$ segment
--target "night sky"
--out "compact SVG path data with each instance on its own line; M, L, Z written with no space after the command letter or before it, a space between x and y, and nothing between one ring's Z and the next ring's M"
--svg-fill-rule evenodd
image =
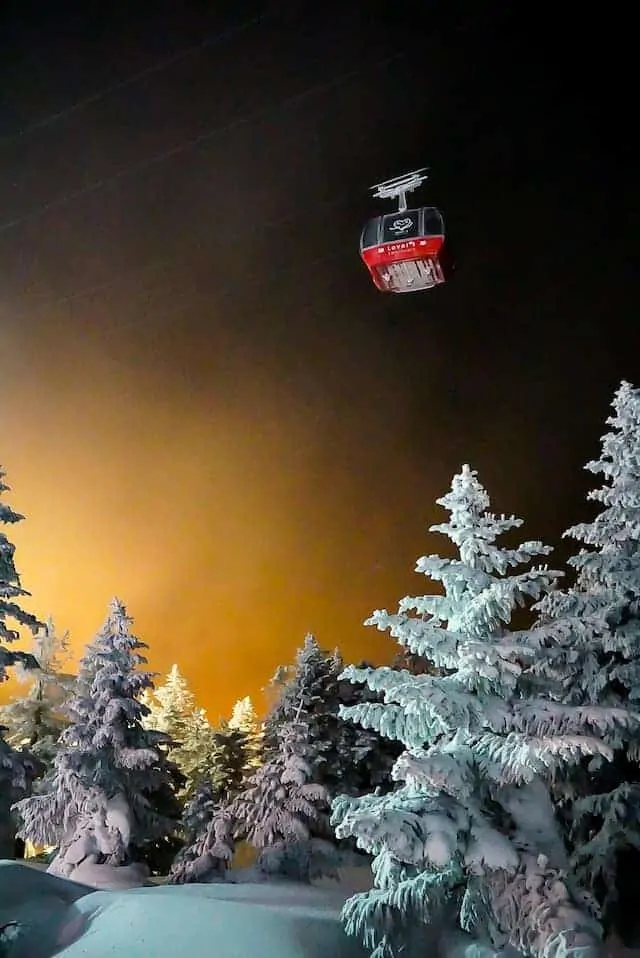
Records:
M214 720L244 693L256 696L280 662L289 661L308 630L326 647L340 646L346 658L390 659L393 640L360 624L370 613L426 586L411 570L418 555L447 548L427 527L445 516L435 503L464 461L477 468L497 510L524 516L525 536L559 544L562 529L590 514L584 499L593 478L581 468L598 450L611 398L621 377L640 383L636 266L638 194L624 142L634 133L628 87L632 62L620 47L624 26L590 21L553 23L536 7L501 11L497 4L391 4L388 18L366 3L207 3L47 4L5 0L0 17L0 285L2 424L0 458L13 491L8 501L28 519L10 532L31 609L71 630L75 652L94 636L113 593L125 600L158 672L177 662ZM376 292L358 256L362 223L385 207L370 198L369 185L427 164L432 172L418 198L443 210L458 264L454 279L444 288L400 297Z

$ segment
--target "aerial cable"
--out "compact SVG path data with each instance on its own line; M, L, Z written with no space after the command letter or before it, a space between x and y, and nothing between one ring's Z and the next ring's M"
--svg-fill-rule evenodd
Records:
M94 92L63 108L10 133L0 136L0 147L13 140L20 139L33 132L52 126L57 122L96 103L112 94L160 72L180 61L194 55L207 48L227 41L272 17L278 11L267 11L227 29L206 37L198 43L181 49L129 76L114 82Z
M197 242L185 250L181 249L181 256L171 254L154 260L144 266L120 271L103 281L59 296L46 296L30 307L10 314L13 321L20 320L39 315L48 310L83 299L88 299L109 289L124 280L157 272L165 267L169 267L177 263L181 264L201 248L202 244ZM346 192L337 197L315 203L313 207L299 208L293 213L270 220L261 221L261 230L272 230L294 221L309 213L310 208L316 211L320 208L327 209L337 206L350 197L350 193ZM131 296L145 292L145 287L141 286L131 292Z
M170 159L209 142L217 136L256 122L268 115L295 105L307 99L331 89L338 87L359 76L375 69L379 69L409 54L409 50L402 50L391 55L383 57L364 67L354 69L337 77L310 86L270 106L247 114L225 124L210 128L195 136L157 153L146 159L42 204L22 215L0 223L0 234L40 217L52 210L70 204L76 200L146 171L165 162Z

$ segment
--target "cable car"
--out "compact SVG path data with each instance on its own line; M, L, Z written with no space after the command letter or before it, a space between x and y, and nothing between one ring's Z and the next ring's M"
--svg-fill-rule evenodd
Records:
M399 293L426 290L445 283L443 260L445 237L445 228L442 214L434 207L407 208L406 195L427 180L426 168L417 171L383 182L372 187L374 197L381 199L398 198L399 206L396 212L382 215L368 221L360 236L360 255L376 287L381 291Z

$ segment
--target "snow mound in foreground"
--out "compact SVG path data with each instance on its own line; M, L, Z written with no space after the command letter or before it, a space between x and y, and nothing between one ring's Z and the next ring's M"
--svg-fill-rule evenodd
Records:
M12 862L0 863L0 924L18 920L23 926L21 935L5 947L10 958L87 958L113 958L114 953L133 958L175 958L176 953L186 953L191 958L245 958L252 955L275 958L366 958L366 953L358 941L344 934L339 915L345 897L343 892L286 884L216 884L145 887L119 892L97 891Z

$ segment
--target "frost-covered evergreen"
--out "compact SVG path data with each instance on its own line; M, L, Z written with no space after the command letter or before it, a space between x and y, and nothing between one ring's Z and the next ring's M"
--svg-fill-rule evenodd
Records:
M20 651L11 650L6 647L20 637L19 627L28 628L34 635L42 625L35 616L22 609L17 600L31 595L23 589L14 562L15 547L9 540L4 532L0 531L0 682L5 681L7 677L6 668L12 665L21 664L27 667L32 667L36 665L31 655ZM4 502L0 502L0 522L4 525L14 525L25 518L16 512ZM10 490L4 481L5 472L0 468L0 495ZM7 619L16 623L12 628Z
M295 721L282 725L279 737L280 748L253 775L242 792L231 805L230 812L236 823L236 835L245 839L258 850L257 871L264 876L275 876L309 882L316 875L333 873L336 858L335 847L322 836L328 835L328 793L324 787L312 781L312 770L306 756L307 730L303 722Z
M212 730L209 745L209 751L206 762L207 770L204 782L208 781L221 801L226 801L232 798L241 790L248 767L246 735L238 729L230 727L227 722L223 721L216 728Z
M138 701L141 692L152 687L151 675L139 668L147 661L140 652L147 647L131 633L132 620L119 600L113 599L106 621L81 663L77 694L69 705L71 723L62 734L47 791L19 802L16 808L22 820L21 836L37 846L54 845L59 849L50 870L68 876L83 861L116 865L129 863L145 846L172 833L177 822L158 813L158 796L172 792L172 768L161 751L167 735L142 728L145 707Z
M267 747L278 747L278 730L284 723L292 721L298 714L301 702L305 714L309 715L321 708L325 708L325 701L333 694L337 699L337 677L341 669L337 668L338 656L321 649L315 636L309 633L305 636L303 644L297 651L293 665L278 667L266 690L273 697L273 703L265 719L264 728L264 736Z
M281 746L280 735L283 725L302 718L307 729L306 756L312 770L314 782L323 782L330 752L338 734L339 718L338 677L343 667L338 653L330 653L322 649L313 634L306 634L302 648L297 650L294 665L277 669L270 683L270 690L276 692L277 698L265 719L265 745L268 754L278 751Z
M152 692L148 691L140 698L149 711L143 722L145 728L165 732L173 741L168 751L171 761L177 765L185 779L183 795L190 796L198 783L207 777L211 729L204 710L198 706L195 696L175 663L167 675L165 682Z
M182 828L185 844L176 857L169 873L169 883L186 883L224 879L233 857L235 822L226 802L220 800L220 795L211 784L204 782L198 785L192 797L185 805L182 821Z
M30 595L21 585L14 561L15 547L0 529L0 684L8 678L7 668L16 665L32 668L38 665L31 654L7 648L20 637L20 627L26 628L34 634L41 625L37 618L23 609L19 603L20 599ZM16 750L8 745L3 736L5 729L4 723L0 720L0 857L11 857L13 850L12 826L9 811L11 804L28 790L37 772L37 767L28 753ZM22 521L24 517L13 510L5 503L0 500L0 525L12 525ZM5 472L0 469L0 495L10 490L4 481Z
M338 837L355 836L360 847L373 855L374 890L348 900L344 914L348 933L361 935L376 958L395 955L409 931L453 911L463 929L498 946L508 942L526 955L553 957L582 948L598 950L601 929L581 905L582 896L567 873L566 854L546 782L557 770L587 754L611 755L603 738L628 716L597 709L577 710L552 702L540 689L529 695L529 672L536 653L520 634L507 631L513 610L547 594L558 574L544 568L514 569L552 551L539 542L526 542L515 548L498 547L496 538L522 525L519 519L491 514L489 497L470 468L465 466L439 504L450 512L450 521L430 527L448 536L458 549L458 558L422 557L416 570L442 583L443 593L403 599L396 615L377 610L367 623L388 631L405 647L447 672L440 676L388 669L346 669L345 676L384 694L384 704L368 703L344 710L345 715L402 742L405 748L392 771L398 788L390 794L335 799L332 818Z
M245 747L246 769L248 773L262 764L262 757L264 734L263 726L254 707L250 697L247 696L238 700L233 708L231 717L228 722L229 728L237 730L243 734L245 741Z
M13 699L10 703L0 709L0 723L7 727L6 741L14 748L25 748L41 762L45 771L51 768L58 739L68 720L64 712L65 705L75 687L75 676L61 671L68 657L68 633L58 634L50 617L34 636L31 652L38 664L36 668L25 668L19 665L16 670L17 676L22 683L30 682L27 694Z
M207 754L203 761L207 772L197 782L191 795L185 803L181 824L182 846L173 860L169 880L173 883L197 882L222 879L230 865L234 850L234 835L235 821L229 811L230 804L242 789L247 768L245 734L223 722L215 729L211 729Z
M587 496L602 506L594 521L575 525L564 534L584 546L569 562L576 572L575 587L548 595L540 604L540 634L559 644L550 674L556 683L558 700L585 706L602 705L640 709L640 391L624 381L614 395L612 416L606 420L611 429L602 439L602 455L585 468L603 478L603 484ZM618 897L634 888L640 858L640 735L637 729L618 738L614 762L604 762L597 756L557 784L559 798L563 800L571 831L574 864L582 880L595 892L608 924L619 921ZM627 880L618 870L626 860Z
M332 797L339 792L358 794L389 783L392 764L399 752L392 744L373 731L351 722L344 721L339 714L340 705L351 705L363 699L377 700L377 696L362 686L357 686L340 679L345 665L338 650L332 652L322 649L314 635L307 634L302 647L297 651L294 666L279 668L271 681L270 690L277 692L277 698L265 719L265 739L267 754L279 748L279 729L287 722L302 718L307 728L307 759L312 769L313 780L325 786Z

